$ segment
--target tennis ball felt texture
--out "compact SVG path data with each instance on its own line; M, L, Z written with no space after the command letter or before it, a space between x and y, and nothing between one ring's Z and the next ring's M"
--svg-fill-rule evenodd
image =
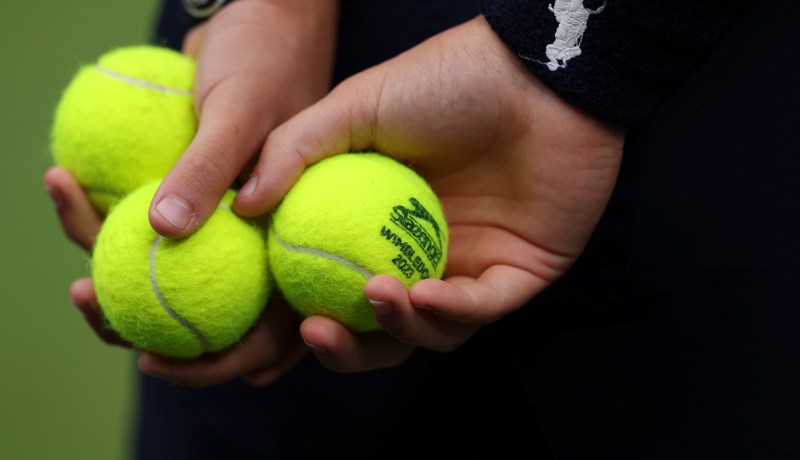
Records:
M268 276L265 233L262 229L234 214L229 207L236 193L230 190L207 222L192 236L176 240L161 237L149 226L148 213L149 204L158 186L156 182L144 186L123 198L107 217L99 233L92 255L92 272L98 301L109 327L137 348L179 358L192 358L207 352L216 352L237 343L257 320L267 301L270 290L270 280Z
M197 122L194 110L192 92L194 81L195 62L187 56L167 48L144 45L114 49L100 56L96 63L81 67L66 86L56 107L51 134L51 150L55 164L67 168L86 189L95 207L104 215L123 196L148 182L165 176L192 140L197 130Z
M427 182L413 170L391 158L377 153L343 153L325 159L307 169L273 213L268 233L270 268L275 283L289 303L304 316L323 315L334 319L356 332L365 332L381 328L363 291L366 281L376 274L390 274L408 286L424 278L440 278L443 274L447 256L448 229L439 200Z

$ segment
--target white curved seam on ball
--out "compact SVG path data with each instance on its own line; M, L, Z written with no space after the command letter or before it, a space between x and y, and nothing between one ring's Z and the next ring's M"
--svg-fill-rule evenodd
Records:
M157 91L168 94L172 94L186 96L192 96L192 91L190 90L178 88L173 88L158 84L119 73L105 67L97 65L95 67L97 71L111 78L136 86Z
M374 276L372 272L365 268L347 259L320 249L309 247L294 245L283 240L279 236L276 231L273 233L277 242L286 249L290 251L307 254L330 260L359 273L367 279L368 279Z
M158 234L151 247L149 260L150 266L150 277L151 285L156 296L163 309L176 321L189 331L193 335L197 338L205 352L211 352L211 347L207 340L201 332L190 323L182 317L170 307L159 287L155 271L155 261L157 250L164 237Z

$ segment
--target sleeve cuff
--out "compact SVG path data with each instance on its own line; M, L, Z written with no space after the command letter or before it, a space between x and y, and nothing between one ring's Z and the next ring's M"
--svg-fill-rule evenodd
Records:
M498 35L522 61L527 69L566 101L609 122L628 128L640 124L669 90L713 42L744 1L706 1L688 0L669 2L650 2L607 0L482 0L481 12Z

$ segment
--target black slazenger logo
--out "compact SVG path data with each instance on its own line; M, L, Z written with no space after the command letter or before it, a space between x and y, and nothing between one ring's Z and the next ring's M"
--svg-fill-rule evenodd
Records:
M393 207L390 217L390 221L404 231L403 235L393 232L385 226L381 230L381 235L398 248L400 252L393 262L407 278L411 278L414 272L419 273L421 279L430 277L430 271L436 269L442 261L443 255L443 236L439 224L426 208L417 199L412 197L409 201L411 206L399 205ZM423 258L427 260L432 268L427 267ZM421 249L422 254L419 254L415 247ZM417 244L410 244L409 239Z

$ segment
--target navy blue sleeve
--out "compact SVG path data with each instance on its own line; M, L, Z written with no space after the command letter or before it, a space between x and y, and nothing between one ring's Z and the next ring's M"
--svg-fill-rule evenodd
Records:
M612 0L482 0L481 12L497 34L523 61L528 70L564 99L590 113L620 126L631 127L639 125L676 82L708 49L746 0L685 0L664 2L658 1Z
M185 9L180 0L163 0L161 4L154 30L153 42L158 45L180 50L182 46L183 39L190 28L202 21L192 17Z

